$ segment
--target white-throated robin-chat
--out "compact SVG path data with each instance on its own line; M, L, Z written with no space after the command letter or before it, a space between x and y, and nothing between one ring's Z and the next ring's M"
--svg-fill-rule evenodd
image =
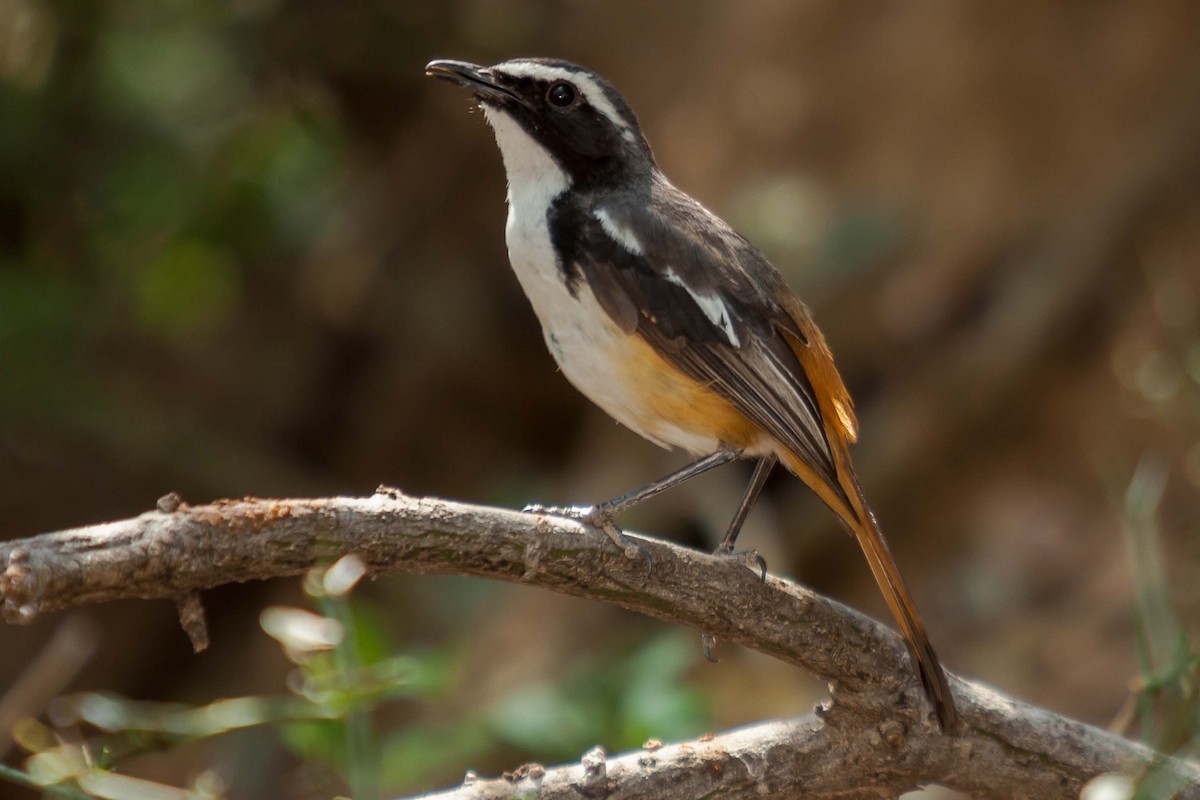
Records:
M701 457L683 469L651 485L600 505L542 510L576 517L606 530L619 543L628 544L613 523L615 514L688 478L740 457L758 461L753 478L718 551L730 554L739 529L777 461L815 492L857 539L913 657L922 686L943 731L954 731L958 717L947 679L853 469L849 448L858 436L852 402L812 315L765 256L751 243L661 174L630 106L605 78L565 60L513 59L488 68L448 59L429 63L426 72L470 89L495 133L508 178L507 244L511 264L543 327L545 342L570 383L619 422L658 445L681 448Z

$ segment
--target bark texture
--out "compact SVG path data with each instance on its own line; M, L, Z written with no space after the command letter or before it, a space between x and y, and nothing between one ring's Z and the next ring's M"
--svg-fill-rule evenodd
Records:
M761 725L608 759L602 751L588 752L580 764L549 768L532 764L496 781L469 780L438 798L500 798L534 790L539 797L758 797L889 797L934 782L987 798L1076 798L1084 782L1104 772L1139 773L1164 759L1117 736L1019 702L977 684L949 676L965 725L954 737L940 734L911 671L902 640L886 627L842 605L772 575L763 581L741 564L652 539L641 540L654 562L649 578L642 557L628 558L603 534L573 521L435 499L408 497L386 488L371 497L285 500L243 498L192 507L168 495L155 510L132 519L47 534L0 545L0 597L6 622L29 623L43 612L125 598L170 599L179 605L182 623L197 648L207 640L197 591L227 583L293 575L351 552L357 554L374 574L398 572L476 576L529 585L607 602L705 632L804 668L829 681L833 698L810 717ZM1186 784L1180 796L1200 799L1200 769L1189 763L1169 762Z

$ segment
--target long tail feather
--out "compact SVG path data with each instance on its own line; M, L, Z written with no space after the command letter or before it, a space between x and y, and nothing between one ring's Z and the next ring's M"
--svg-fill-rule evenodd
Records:
M939 725L943 732L953 732L957 727L959 718L946 677L910 594L875 518L866 503L851 466L840 459L838 471L839 486L834 486L795 454L785 453L782 458L786 466L803 480L824 502L858 541L882 594L902 633L927 698L935 710Z
M942 732L952 732L958 725L958 714L945 674L908 590L874 516L859 497L862 519L848 522L866 558L877 583L904 637L926 695L935 710Z
M792 348L815 392L815 397L819 405L832 463L819 465L808 462L800 453L780 452L783 462L816 493L856 537L882 593L905 639L926 695L934 709L942 732L952 732L958 727L959 719L947 679L911 597L875 518L867 504L851 463L849 445L857 439L857 424L850 396L836 368L824 339L807 310L798 299L788 296L784 301L799 334L788 332Z

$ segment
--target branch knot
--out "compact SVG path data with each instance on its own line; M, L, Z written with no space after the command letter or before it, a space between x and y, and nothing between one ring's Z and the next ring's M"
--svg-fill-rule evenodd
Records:
M0 594L3 598L3 618L8 623L26 624L32 622L39 612L37 597L38 593L37 580L31 565L31 555L25 547L16 546L10 551L7 565L0 577Z

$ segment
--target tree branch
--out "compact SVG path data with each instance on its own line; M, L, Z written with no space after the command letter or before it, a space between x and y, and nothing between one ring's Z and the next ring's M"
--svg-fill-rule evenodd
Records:
M221 501L197 507L173 501L133 519L37 536L0 545L0 595L6 622L30 622L41 612L124 598L184 599L194 636L198 604L188 600L195 592L221 584L297 574L348 553L356 553L373 573L403 572L487 577L608 602L674 623L688 625L806 669L830 681L836 702L819 708L817 717L765 725L600 763L597 794L616 797L758 796L766 786L774 796L871 796L897 793L931 781L987 797L1076 798L1084 782L1105 771L1140 772L1163 758L1117 736L1015 701L988 689L950 676L966 729L952 737L940 735L909 669L903 642L887 628L835 602L771 575L764 583L742 565L651 538L643 541L655 564L648 579L641 559L628 560L603 534L572 521L433 499L410 498L388 489L368 498ZM542 798L579 794L582 766L542 770ZM465 786L445 798L510 797L514 787L502 779ZM1188 786L1180 796L1200 800L1200 768L1172 761Z

